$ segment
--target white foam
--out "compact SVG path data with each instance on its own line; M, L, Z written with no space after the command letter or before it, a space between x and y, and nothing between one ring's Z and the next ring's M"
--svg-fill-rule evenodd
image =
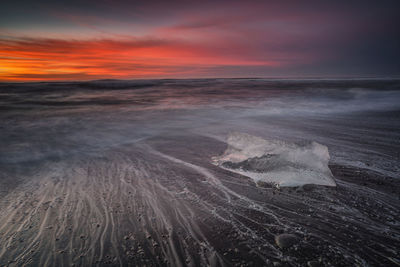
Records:
M330 157L327 147L315 142L310 142L299 144L273 140L267 140L247 134L235 132L230 134L227 139L228 147L222 156L212 158L214 164L230 171L244 175L253 179L257 182L260 181L285 187L300 186L307 184L312 184L330 186L336 186L333 176L328 166Z

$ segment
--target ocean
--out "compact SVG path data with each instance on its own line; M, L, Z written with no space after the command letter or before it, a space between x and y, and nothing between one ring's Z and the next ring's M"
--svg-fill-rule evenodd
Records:
M55 266L144 266L258 266L262 265L287 266L395 266L399 264L400 228L400 80L386 79L188 79L167 80L106 80L79 82L0 83L0 265ZM281 234L291 234L295 244L282 248L275 239Z

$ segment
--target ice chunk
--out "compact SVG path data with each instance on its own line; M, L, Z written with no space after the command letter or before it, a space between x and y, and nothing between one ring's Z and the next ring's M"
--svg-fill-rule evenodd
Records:
M327 147L316 142L292 143L273 140L267 140L244 133L235 132L230 134L227 139L228 147L222 156L213 158L213 163L220 167L249 177L255 180L273 184L284 187L297 186L301 186L307 184L312 184L330 186L336 186L333 176L328 166L330 157Z

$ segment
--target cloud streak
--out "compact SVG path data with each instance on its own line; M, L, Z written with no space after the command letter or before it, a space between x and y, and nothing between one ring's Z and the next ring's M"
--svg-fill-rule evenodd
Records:
M144 39L135 38L129 39L102 39L80 40L45 39L23 38L17 39L0 40L0 59L2 63L0 71L2 80L41 80L78 79L83 80L109 77L118 78L146 78L183 76L192 74L196 68L201 69L218 66L233 65L255 66L259 65L270 66L278 66L279 62L265 60L247 59L249 58L218 52L224 48L219 47L195 44L184 41L148 38Z

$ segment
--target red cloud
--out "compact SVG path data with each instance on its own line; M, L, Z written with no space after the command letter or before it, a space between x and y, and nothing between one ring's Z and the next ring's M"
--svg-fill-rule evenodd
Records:
M265 60L248 59L242 56L223 53L217 48L206 45L200 45L182 41L151 38L112 39L72 40L50 39L19 38L21 39L6 39L0 40L0 80L52 80L110 78L136 78L182 76L189 72L189 74L195 72L196 68L202 71L208 66L210 67L230 65L277 65L278 63Z

